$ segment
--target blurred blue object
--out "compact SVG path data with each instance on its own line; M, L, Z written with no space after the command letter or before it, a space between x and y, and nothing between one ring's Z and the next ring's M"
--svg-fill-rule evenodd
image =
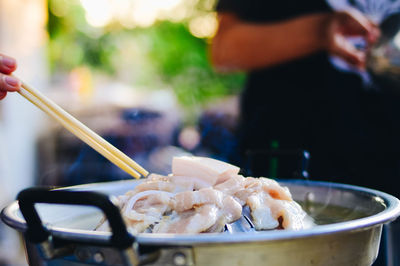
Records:
M201 137L201 141L196 153L202 152L208 153L212 157L219 160L232 162L236 161L235 157L237 156L237 140L235 132L237 121L236 117L221 111L206 111L201 116L199 120L199 125L198 125Z
M111 128L102 134L103 138L119 149L151 172L152 168L149 156L155 151L165 146L173 144L174 140L175 128L174 126L167 127L163 125L168 122L165 117L161 112L140 108L124 109L120 114L120 118L123 122L120 128ZM78 158L67 171L63 185L71 185L87 183L110 181L133 178L111 163L89 146L82 143Z

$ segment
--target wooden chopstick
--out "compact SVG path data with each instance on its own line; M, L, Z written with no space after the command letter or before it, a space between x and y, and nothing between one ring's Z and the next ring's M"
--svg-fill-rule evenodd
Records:
M22 85L19 93L24 97L43 111L58 121L67 129L76 136L93 148L117 166L136 178L140 178L140 174L146 177L149 173L142 167L123 153L87 127L78 120L64 110L62 108L35 89L22 82Z

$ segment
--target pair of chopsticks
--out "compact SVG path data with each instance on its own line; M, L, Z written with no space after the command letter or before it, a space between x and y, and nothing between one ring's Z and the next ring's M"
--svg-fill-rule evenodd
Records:
M55 103L35 89L22 82L22 85L19 94L24 97L43 111L59 122L68 130L117 166L135 178L140 178L140 174L145 177L150 173L122 152L98 135Z

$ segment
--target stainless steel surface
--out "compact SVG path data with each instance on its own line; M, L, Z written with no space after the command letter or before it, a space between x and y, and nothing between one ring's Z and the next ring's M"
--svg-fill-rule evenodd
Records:
M378 191L347 185L306 181L282 181L281 183L289 187L295 200L302 202L306 210L312 215L318 216L326 208L332 206L343 207L350 211L343 213L339 220L300 231L289 231L283 230L248 233L239 232L229 233L217 233L190 235L152 234L140 234L136 236L137 243L141 249L132 251L139 253L140 260L147 265L192 265L342 265L371 265L377 255L381 233L382 225L395 219L400 213L399 200L387 194ZM61 207L47 204L39 204L38 209L41 216L48 226L53 236L60 237L72 242L76 241L92 243L101 243L106 241L111 233L90 231L95 227L102 216L100 212L92 208L65 206ZM141 181L125 181L95 184L73 187L74 190L88 190L104 192L110 195L117 195L131 189ZM15 229L22 232L27 228L19 211L17 203L15 202L2 211L2 220ZM78 245L75 245L75 252L68 256L70 260L84 263L93 262L100 261L102 256L95 252L91 252L89 258L82 260L77 254ZM361 213L365 214L361 218L357 217Z
M225 232L231 233L246 232L256 232L255 226L251 220L251 215L250 210L248 206L245 206L242 211L242 216L236 221L230 224L226 224L225 227Z

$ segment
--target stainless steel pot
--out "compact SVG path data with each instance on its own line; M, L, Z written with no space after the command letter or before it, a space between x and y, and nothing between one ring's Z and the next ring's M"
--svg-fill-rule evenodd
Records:
M383 224L390 222L400 215L400 207L399 200L388 194L373 190L349 185L309 181L279 181L283 185L288 186L295 200L301 203L305 209L320 225L307 230L295 231L278 230L249 233L217 233L190 235L156 234L141 234L134 236L128 234L117 209L111 202L108 196L122 194L134 188L140 181L133 180L77 186L50 191L40 189L29 189L21 192L18 197L19 202L15 202L3 209L1 217L5 223L24 234L30 265L85 265L89 264L108 265L288 265L371 265L377 256ZM112 229L112 233L92 231L105 213ZM54 203L69 204L61 206Z

